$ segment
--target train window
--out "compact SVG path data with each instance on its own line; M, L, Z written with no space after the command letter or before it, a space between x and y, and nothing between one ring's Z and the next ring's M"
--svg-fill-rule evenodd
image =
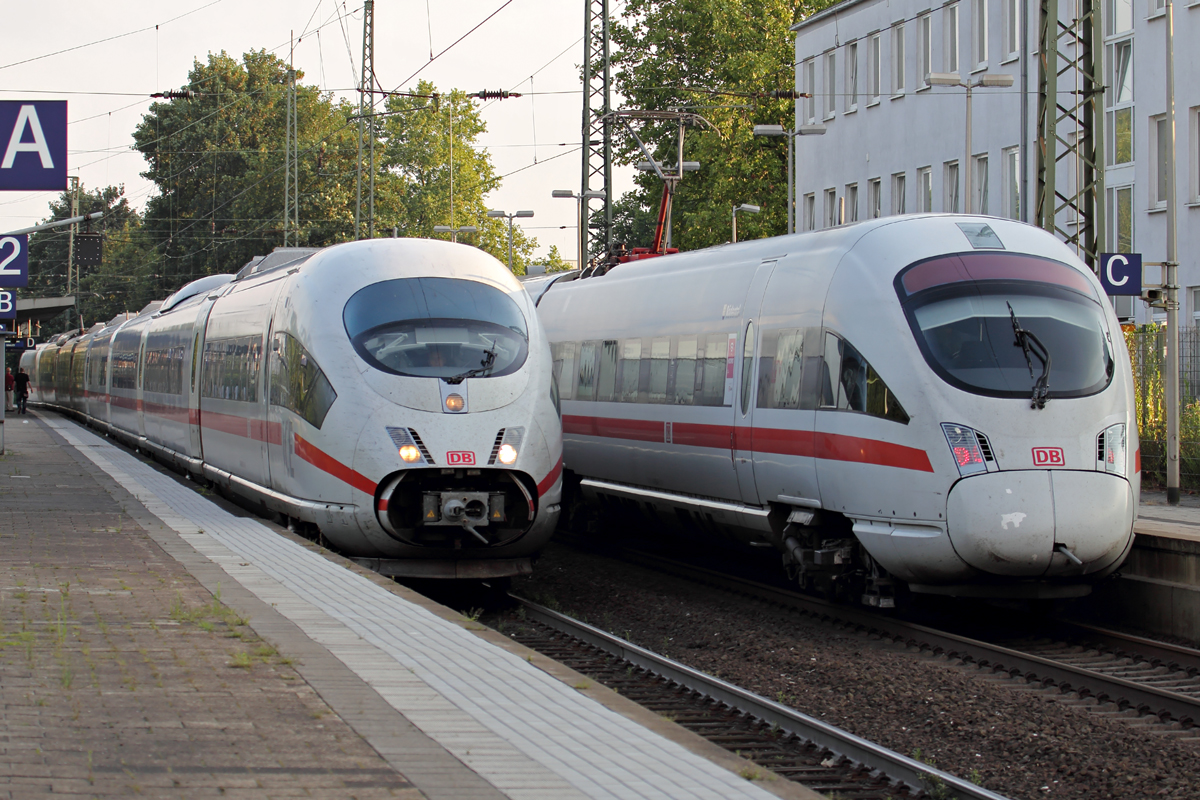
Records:
M426 277L389 280L362 288L348 300L343 313L344 326L357 353L371 366L392 374L414 377L451 378L469 377L482 378L509 375L524 365L528 351L528 331L525 317L516 302L502 290L477 281L459 279Z
M212 340L205 342L201 393L204 397L241 402L258 402L258 386L262 352L262 342L260 336L251 336Z
M803 353L804 335L801 329L763 331L759 360L759 376L757 408L797 409L801 407L801 383L803 372Z
M614 400L616 381L616 370L619 342L615 340L607 340L602 343L599 355L599 364L596 400L610 402Z
M673 362L675 367L674 378L674 389L671 402L678 405L693 405L697 372L696 365L698 350L698 344L696 336L682 336L678 338L677 355ZM671 376L667 377L669 384Z
M1006 279L951 282L922 291L909 298L904 305L910 326L928 365L946 382L965 391L992 397L1029 398L1045 367L1031 348L1028 358L1017 338L1016 329L1028 331L1043 345L1053 366L1047 375L1051 398L1088 396L1104 389L1112 378L1114 363L1102 306L1096 299L1062 282Z
M145 363L143 379L143 390L149 392L177 395L183 394L183 361L185 345L176 343L176 337L169 334L151 334L148 338L145 355Z
M624 341L621 349L622 355L621 361L619 366L618 395L617 399L621 402L627 402L634 403L638 401L642 343L640 339L630 339Z
M576 342L562 342L551 345L554 379L558 386L559 398L568 400L573 399L576 376Z
M583 342L580 349L578 383L576 398L580 400L595 400L596 354L599 342Z
M722 406L732 402L731 396L726 400L726 381L733 378L727 368L730 355L730 334L715 333L706 335L703 364L697 371L697 380L695 404L707 406ZM734 347L736 347L736 336L734 336Z
M740 404L741 415L745 416L749 409L751 382L753 374L754 358L754 347L755 339L753 322L749 321L746 326L743 349L743 357L741 383Z
M321 428L324 419L337 396L326 376L305 348L293 337L285 333L276 333L272 353L270 375L270 404L291 410L314 427Z
M827 332L825 338L825 353L822 365L821 390L821 407L864 413L908 425L910 418L894 395L880 376L855 347L834 334ZM836 386L833 380L836 375Z
M667 338L652 339L649 365L648 388L648 402L653 403L667 403L667 391L670 362L671 340Z

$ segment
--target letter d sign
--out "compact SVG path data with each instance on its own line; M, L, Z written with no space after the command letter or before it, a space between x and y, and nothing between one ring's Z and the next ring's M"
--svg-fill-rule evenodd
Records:
M1135 253L1102 253L1101 258L1101 267L1100 274L1101 282L1106 294L1110 296L1124 295L1140 296L1142 291L1142 255Z

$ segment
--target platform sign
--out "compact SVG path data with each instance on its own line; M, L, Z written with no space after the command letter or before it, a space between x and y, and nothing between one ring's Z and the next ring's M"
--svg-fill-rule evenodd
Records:
M0 290L0 320L15 320L16 316L16 299L15 292L8 290Z
M67 101L22 101L0 101L0 190L67 190Z
M24 234L0 237L0 286L5 288L24 287L28 285L28 236Z
M1106 294L1110 296L1140 296L1142 292L1142 255L1138 253L1102 253L1100 260L1101 267L1100 274L1101 282Z

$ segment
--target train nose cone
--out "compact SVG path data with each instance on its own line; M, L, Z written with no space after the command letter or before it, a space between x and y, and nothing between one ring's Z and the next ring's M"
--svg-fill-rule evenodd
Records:
M982 474L957 482L947 501L948 533L957 554L970 565L986 573L1012 577L1031 577L1089 573L1109 565L1123 550L1131 532L1133 517L1132 494L1128 483L1119 477L1101 473L1063 471L1017 471ZM1064 546L1083 563L1082 569L1056 548Z

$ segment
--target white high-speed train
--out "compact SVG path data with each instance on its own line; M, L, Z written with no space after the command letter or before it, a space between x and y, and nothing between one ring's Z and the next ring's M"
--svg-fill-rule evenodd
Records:
M1008 220L955 215L911 215L618 265L602 276L527 281L550 339L564 413L565 469L585 497L687 531L693 545L715 538L777 549L802 583L828 589L843 586L869 604L891 605L897 580L916 592L972 596L1039 598L1077 596L1118 567L1130 548L1140 489L1140 464L1131 369L1120 326L1096 278L1062 243L1039 229Z
M316 249L280 249L231 275L203 277L136 315L58 339L21 357L33 381L31 401L75 412L93 425L204 480L212 481L296 520L313 525L342 552L388 575L440 578L487 578L524 574L556 526L560 508L562 451L561 425L549 349L531 298L502 264L476 248L429 240L379 239Z

